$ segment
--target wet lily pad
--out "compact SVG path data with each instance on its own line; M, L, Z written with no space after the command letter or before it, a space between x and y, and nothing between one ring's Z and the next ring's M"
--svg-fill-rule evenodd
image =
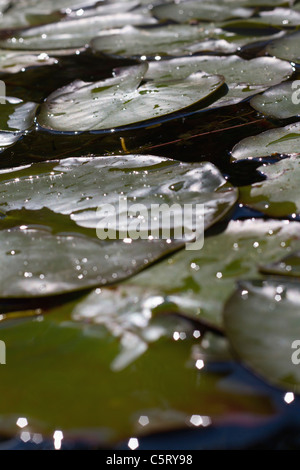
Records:
M291 155L300 153L300 123L296 123L280 128L269 130L255 136L247 137L237 144L236 144L231 153L232 158L234 161L246 159L260 158L275 155Z
M163 56L189 56L195 53L204 52L213 52L221 54L234 53L244 45L258 41L264 41L268 39L272 39L272 36L245 36L237 35L232 32L223 30L220 26L213 23L202 23L195 25L173 25L161 26L153 28L145 28L129 26L119 29L114 29L102 32L92 40L90 44L93 49L100 52L114 56L131 57L140 57L144 60L154 58L160 59Z
M240 394L241 381L231 377L231 369L220 372L211 371L206 367L208 362L199 348L200 340L193 337L188 329L175 322L172 326L186 333L186 338L176 341L169 337L172 328L160 326L162 336L159 341L153 342L142 355L121 370L115 371L111 366L121 350L120 340L112 336L103 325L93 325L72 320L72 306L67 305L55 313L26 320L6 320L1 322L1 337L7 346L9 366L3 367L1 384L0 427L2 435L15 435L29 430L32 440L37 433L52 437L55 430L61 430L65 439L80 438L80 442L89 441L102 446L115 445L118 441L140 436L153 432L198 426L208 426L215 423L231 424L249 413L256 419L266 419L274 415L275 409L269 397L263 392L256 392L254 397L251 385ZM19 417L26 417L29 426L21 429L15 424ZM200 356L201 364L201 371L198 362ZM126 341L133 340L130 335Z
M109 130L168 115L193 105L212 94L223 85L224 80L221 76L202 73L193 74L184 80L173 81L169 83L148 83L141 85L142 80L147 70L147 62L138 66L126 67L119 69L112 78L92 83L76 81L50 95L41 108L41 112L38 117L38 123L43 127L60 131L74 131Z
M110 312L115 306L119 313L128 311L128 305L133 303L133 288L144 288L144 293L139 295L140 299L136 305L139 312L143 311L143 301L151 303L151 299L159 299L157 311L180 313L222 328L222 312L224 304L233 292L235 288L235 282L239 279L254 277L260 278L259 269L260 264L274 261L288 253L290 249L298 249L300 245L300 224L296 222L290 223L279 221L247 220L249 221L231 221L223 233L205 238L204 245L201 250L188 252L184 250L173 255L167 259L128 280L119 287L123 291L122 302L116 302L117 297L111 290L103 289L99 298L100 303L102 295L104 304Z
M268 274L280 276L296 277L296 278L300 277L300 251L294 252L278 261L265 265L261 266L260 271L265 274Z
M193 1L187 1L185 2L176 2L158 6L153 8L153 14L160 19L170 19L177 22L182 23L195 19L209 21L224 21L230 18L247 18L253 14L253 10L248 8L236 7L236 5L232 6L225 3L216 4Z
M24 52L16 52L0 50L0 73L17 73L23 70L28 67L32 67L48 65L56 64L58 60L54 58L45 53L41 53L31 54Z
M156 259L158 255L168 252L168 247L165 241L158 241L140 240L129 245L116 241L112 241L108 243L98 241L85 237L69 235L55 235L47 230L31 229L24 226L18 228L0 231L0 242L1 247L0 256L3 268L1 276L0 298L4 299L21 298L33 298L61 294L115 282L129 276L138 271Z
M238 30L248 30L246 29L252 30L256 28L262 28L265 26L277 27L281 29L296 27L300 27L300 13L296 11L286 8L275 8L274 10L268 11L263 11L259 13L258 17L246 19L238 19L229 21L223 24L223 27L227 29Z
M145 7L140 0L131 0L121 1L115 0L117 1L103 2L99 2L93 7L85 8L87 9L82 8L74 10L67 14L69 18L80 18L93 16L98 15L104 15L119 14L125 12L133 11L135 15L136 14L143 14L144 17L148 17L152 16L151 9L151 3L148 5L149 2L145 2Z
M281 217L300 213L300 199L298 182L300 175L300 159L296 156L284 159L274 164L266 166L259 167L258 171L265 175L267 179L261 182L248 186L240 187L240 199L242 203L246 205L262 212L270 216Z
M227 183L215 166L209 163L189 164L177 162L166 158L147 155L127 155L112 157L69 158L58 162L47 162L9 170L2 170L0 177L1 188L0 193L1 202L0 209L7 213L18 210L36 211L47 208L55 213L67 216L79 226L96 229L101 221L105 219L105 208L107 204L113 205L117 213L116 232L127 227L135 227L148 236L148 223L153 222L150 214L143 214L140 224L136 225L140 208L130 210L130 205L141 202L150 213L152 204L176 204L177 216L185 204L205 204L204 225L206 229L227 214L237 200L237 190ZM195 233L188 230L194 228L194 222L186 216L186 220L176 217L170 223L171 227L185 227L180 243L185 239L194 239ZM120 205L120 198L125 201L125 206ZM26 223L26 214L23 214L23 222ZM126 221L121 221L123 215ZM91 232L96 236L95 230Z
M266 52L273 56L283 59L291 61L296 63L300 63L300 54L298 45L300 38L300 32L296 32L296 33L284 36L283 38L280 38L273 41L266 47Z
M227 104L229 105L234 104L252 95L263 91L270 86L275 85L291 77L293 73L293 68L288 62L268 57L261 57L250 60L244 60L238 56L234 55L230 56L197 56L180 58L149 63L149 68L145 76L146 79L159 80L165 81L175 79L183 79L196 72L201 71L208 73L217 73L224 76L226 84L229 88L227 95L221 98L210 106L214 107Z
M1 108L0 127L0 131L10 131L14 132L18 131L22 132L28 129L32 126L35 117L36 111L38 105L36 103L28 102L23 102L21 99L12 97L5 97L2 104L0 104Z
M22 137L22 133L4 132L0 132L0 152L11 146L16 142Z
M22 0L21 2L17 0L18 1L5 2L7 7L9 2L11 7L5 9L0 26L1 26L1 29L16 29L52 23L54 23L60 20L70 11L91 6L99 2L96 0L83 0L79 1L73 0L44 0L41 2L37 0Z
M262 94L252 98L250 103L252 107L264 115L279 119L285 119L293 117L300 116L300 80L298 88L293 81L280 84L269 89Z
M293 363L292 356L297 354L293 345L294 341L299 339L300 305L300 288L299 283L294 283L283 279L276 281L269 280L256 282L249 281L240 283L239 287L227 304L224 313L224 322L227 335L234 350L240 359L256 373L272 384L293 392L300 393L300 370L298 362Z
M34 27L15 33L9 39L0 40L0 47L7 49L30 50L40 49L40 50L73 48L85 46L95 36L103 29L122 27L126 25L133 25L156 24L155 18L132 12L124 13L120 13L108 15L97 15L92 17L88 17L66 20L40 26Z
M258 7L265 7L286 6L293 6L295 0L243 0L238 2L243 6Z

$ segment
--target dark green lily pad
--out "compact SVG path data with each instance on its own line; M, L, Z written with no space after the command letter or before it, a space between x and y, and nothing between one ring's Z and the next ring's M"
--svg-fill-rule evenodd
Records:
M65 17L65 15L73 10L78 13L78 9L92 6L98 3L98 0L46 0L41 1L37 0L15 0L10 2L3 0L4 7L2 7L4 12L1 23L1 29L7 30L14 29L24 28L58 22L60 20ZM1 10L1 3L0 5L0 12ZM79 18L80 14L76 16ZM9 8L6 7L10 4Z
M273 41L266 47L266 52L273 56L283 59L291 61L296 63L300 63L300 52L298 47L300 38L300 32L296 32L296 33L284 36L283 38L280 38Z
M216 423L229 424L245 418L250 412L255 419L271 418L275 412L274 406L265 393L257 391L253 397L252 386L241 393L241 383L231 376L231 370L219 372L210 371L206 366L209 361L201 347L199 339L194 338L184 323L176 321L167 326L153 319L151 329L160 329L162 335L159 340L152 343L141 355L126 366L116 371L112 366L122 350L119 337L112 336L105 326L76 321L72 317L73 306L69 304L48 315L20 320L5 320L1 322L1 338L7 346L7 365L1 369L2 378L0 388L2 399L0 405L0 430L2 435L16 435L28 430L32 439L37 433L51 437L55 430L61 430L65 439L80 438L81 442L86 440L102 447L133 437L138 437L153 432L192 427L200 425L205 426ZM19 417L26 417L29 426L21 429L15 424ZM174 329L186 334L176 342L172 336ZM135 337L130 335L126 339L129 343Z
M58 59L51 57L46 53L30 53L18 51L19 52L0 50L0 72L5 74L10 73L17 73L23 70L28 67L32 67L48 65L56 64Z
M291 77L293 73L294 69L288 62L268 57L261 57L250 60L244 60L238 56L234 55L232 56L197 56L180 58L149 63L149 68L145 76L146 79L159 80L165 81L175 79L184 79L192 73L200 71L223 75L229 90L226 96L222 97L209 107L235 104L252 95L258 93Z
M260 278L259 269L260 264L272 262L288 253L290 249L300 249L300 224L296 222L290 223L279 221L247 220L249 221L232 221L223 233L205 238L203 249L196 251L181 251L123 283L120 288L123 293L122 302L118 303L118 312L126 313L129 303L133 304L132 288L144 288L144 294L140 293L137 308L142 311L141 303L151 302L151 298L161 299L157 310L181 313L187 316L198 319L218 327L222 327L222 312L224 304L234 291L236 281L250 276ZM111 312L116 305L116 298L113 291L102 289L102 295L106 308Z
M195 19L209 21L224 21L231 18L247 18L253 14L253 9L232 6L225 3L217 3L193 1L188 1L184 2L163 4L153 8L153 15L160 19L170 19L179 23L183 23Z
M22 132L30 128L34 121L36 110L38 105L36 103L28 102L24 102L18 98L10 97L5 97L5 103L1 104L0 131L11 131L13 132L18 131Z
M240 359L256 373L272 384L292 392L300 393L300 369L298 363L293 363L293 357L297 352L292 344L296 339L299 343L300 305L300 285L283 279L276 281L248 281L240 283L238 289L226 305L224 313L224 321L226 333L234 350Z
M4 132L0 132L0 152L11 146L16 142L22 137L22 133Z
M92 83L76 81L50 95L42 106L38 118L38 122L42 127L59 131L74 131L109 130L164 116L186 108L197 103L217 91L224 83L223 77L216 75L210 75L203 73L194 73L184 80L179 80L170 82L148 83L141 85L142 80L147 70L147 63L136 66L120 68L112 78Z
M146 264L150 263L168 251L168 247L165 241L138 240L130 244L125 244L120 241L101 242L90 238L70 235L55 235L47 230L30 229L25 226L18 228L0 231L0 254L2 269L0 277L0 298L4 299L21 298L33 298L66 293L115 282L123 279L144 268Z
M57 22L40 26L34 27L15 33L7 39L0 40L0 47L5 49L34 50L65 49L70 48L82 47L89 43L91 39L104 29L121 27L127 25L135 25L154 24L157 22L154 18L140 14L136 14L133 12L105 15L98 15L91 17L87 17L76 19L64 20Z
M286 8L275 8L274 10L268 11L264 11L260 12L258 17L245 19L238 19L229 21L223 24L223 27L227 29L238 30L242 30L246 31L247 29L252 30L259 28L268 27L268 26L282 29L300 26L300 13L296 11Z
M250 103L252 107L264 115L279 119L285 119L293 117L300 116L300 92L299 90L300 86L295 86L295 82L286 82L273 87L269 89L262 94L256 96L251 99Z
M236 144L231 153L232 158L234 161L246 159L260 158L275 155L291 155L300 153L300 123L296 123L280 128L269 130L255 136L247 137L237 144Z
M213 23L202 23L195 25L173 25L161 26L153 28L138 28L129 26L119 29L114 29L102 32L92 40L90 44L93 50L114 56L131 57L137 57L143 60L154 58L159 61L162 56L189 56L195 53L204 52L214 52L220 54L234 53L243 46L250 43L272 39L272 36L243 36L227 31L223 30L220 26Z
M71 158L55 162L44 162L10 170L3 170L0 174L0 210L7 212L19 210L36 211L47 208L55 213L67 216L79 226L96 229L105 216L101 211L107 203L113 205L118 215L124 215L128 226L134 226L138 218L139 209L130 213L130 205L141 202L150 212L151 204L178 204L177 211L185 204L205 204L204 225L206 229L227 214L237 200L237 190L227 183L215 166L209 163L188 164L150 155L127 155L112 157ZM171 223L172 228L185 226L192 228L193 224L188 218L184 221L176 216ZM139 227L142 233L148 233L147 217L145 216ZM194 239L195 234L183 232L182 244L185 235L189 239ZM123 227L121 218L116 223L116 231ZM127 202L127 207L121 207L119 198ZM23 214L23 222L26 223L26 214Z
M117 1L103 2L105 1L99 2L98 0L94 7L75 9L68 14L68 18L80 18L89 17L97 15L107 15L118 14L127 12L131 11L135 14L141 14L145 17L149 17L152 16L151 9L152 4L147 1L144 2L145 6L144 6L142 1L138 0L127 0L123 1L115 0Z
M299 157L296 156L284 159L274 164L260 167L257 169L268 178L261 182L248 186L240 187L240 199L242 203L273 217L282 217L290 215L295 216L300 213L300 200L299 189L300 167L300 161Z
M239 1L239 2L242 6L253 7L265 7L286 6L293 6L295 0L241 0L243 1Z
M296 277L300 277L300 251L291 254L283 258L279 261L265 265L261 266L260 271L265 274L268 274L282 276Z

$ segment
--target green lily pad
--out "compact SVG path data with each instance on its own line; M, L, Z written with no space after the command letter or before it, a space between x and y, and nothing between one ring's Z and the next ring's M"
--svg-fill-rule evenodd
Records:
M300 124L299 122L280 128L269 130L255 136L248 137L236 144L231 153L232 158L234 161L247 159L260 158L275 155L287 155L289 156L300 153Z
M53 235L49 230L31 229L25 226L18 228L0 231L0 257L3 268L1 276L0 298L4 299L21 298L33 298L61 294L115 282L123 279L144 268L146 264L153 262L160 256L169 251L165 241L138 240L130 244L125 244L119 241L101 242L83 236L63 235Z
M0 152L4 151L7 148L13 145L22 137L22 133L4 132L0 132Z
M239 2L242 6L257 7L266 7L285 6L291 6L293 5L295 0L244 0L240 1Z
M1 104L0 131L11 131L13 132L18 131L22 132L30 128L34 121L36 111L38 104L31 102L24 102L18 98L10 97L4 97L3 100L4 102Z
M266 48L266 52L271 55L283 59L291 61L296 63L300 63L300 54L298 45L300 38L300 32L296 32L296 33L288 35L270 42Z
M170 3L159 5L153 9L153 15L160 19L170 19L179 23L183 23L195 19L209 21L224 21L228 19L238 17L247 18L253 14L253 9L245 8L227 5L223 3L220 4L216 3L204 3L196 1L185 1L187 2L174 3Z
M89 7L97 3L99 0L84 0L80 1L72 0L44 0L41 2L38 0L22 0L21 2L17 0L18 1L5 2L10 3L10 7L5 9L1 23L1 29L7 30L12 29L27 28L33 26L42 25L56 22L63 18L70 9L77 9L81 7Z
M227 304L224 313L224 321L226 333L234 350L240 359L256 373L272 384L292 392L300 393L300 369L298 363L293 363L293 357L297 352L292 344L296 339L299 343L300 303L300 284L282 279L277 281L248 281L240 283L237 290Z
M278 261L265 265L261 266L260 271L265 274L268 274L282 276L296 277L300 277L300 251L294 252Z
M217 73L224 76L227 85L229 89L227 95L221 98L210 106L214 107L227 104L229 105L237 103L246 98L290 78L292 76L294 69L288 62L268 57L261 57L250 60L244 60L238 56L235 55L231 56L197 56L174 59L155 62L150 62L148 70L145 75L145 79L160 80L184 79L192 73L201 71L208 73Z
M170 310L162 297L140 287L124 286L120 285L115 288L97 289L78 301L72 311L72 320L78 322L104 326L113 336L120 339L120 353L116 356L111 364L111 368L116 371L122 370L147 351L149 345L168 335L176 341L186 339L188 335L198 338L203 333L187 319ZM219 355L223 360L231 357L225 341L221 342L222 350L218 349ZM212 351L209 343L209 352L213 355L215 351ZM111 301L114 296L114 302Z
M145 301L151 303L151 298L161 299L157 311L180 313L218 327L222 327L222 312L224 304L234 291L236 281L250 276L260 278L259 269L260 264L272 262L285 255L292 249L300 249L300 240L299 223L295 222L288 223L280 221L247 220L247 221L231 221L223 233L205 238L203 249L196 251L188 251L183 250L162 261L143 272L131 278L120 286L123 294L122 303L118 303L118 314L127 312L129 303L133 304L133 288L144 288L144 294L140 293L137 308L142 312ZM99 299L103 295L105 308L111 311L116 305L116 297L114 292L103 288Z
M1 339L5 342L7 350L7 365L3 366L0 390L2 398L0 405L0 430L2 435L21 435L29 429L32 440L37 433L50 437L57 430L61 430L65 439L79 438L81 442L87 440L103 447L115 444L119 441L155 432L202 425L207 426L214 423L231 424L251 413L254 419L266 419L274 416L275 410L270 398L263 392L256 391L254 395L251 386L241 392L242 383L231 377L231 370L219 372L208 370L205 354L201 348L199 339L195 339L184 325L174 322L172 326L186 335L185 340L174 341L171 326L167 327L153 321L152 330L160 329L162 337L148 346L143 354L123 368L116 371L112 365L123 349L119 338L112 336L105 326L72 320L72 304L48 315L20 320L5 320L1 322ZM26 417L29 426L21 429L16 425L19 417ZM127 335L127 342L133 341L134 336Z
M56 64L58 60L50 56L46 53L41 53L31 54L24 52L16 52L1 50L0 53L0 73L17 73L23 70L28 67L32 67L48 65Z
M31 26L42 25L51 23L59 21L64 15L59 12L48 14L42 13L38 13L35 11L23 10L23 11L19 9L19 6L17 6L5 13L1 17L0 30L9 31L14 30L18 31L19 28L26 28Z
M147 7L147 1L145 6L143 6L141 1L137 0L131 0L121 1L117 0L109 3L105 2L99 2L93 7L85 9L81 8L68 13L68 18L80 18L93 16L98 15L107 15L118 14L127 12L132 11L136 14L143 14L145 18L152 16L151 9Z
M290 215L295 215L300 213L300 199L298 182L300 175L300 159L296 156L284 159L274 164L260 167L257 169L268 178L264 181L248 186L244 186L240 188L240 199L242 203L266 214L275 217L282 217Z
M260 12L258 17L245 19L238 19L229 21L223 24L223 28L235 30L237 29L248 30L246 29L252 30L256 28L262 28L265 26L269 26L282 29L300 26L300 12L286 8L275 8L274 10L268 11L264 11Z
M253 108L264 115L279 119L285 119L297 116L300 116L300 97L299 86L295 87L295 82L286 82L273 87L269 89L262 94L256 96L251 99L250 103Z
M175 81L168 83L148 83L140 85L147 69L147 62L138 66L126 67L118 70L113 78L91 83L76 81L50 95L41 108L41 112L38 117L38 123L43 127L60 131L74 131L109 130L164 116L183 109L195 104L211 95L223 85L224 81L223 77L201 73L192 74L187 79Z
M106 204L112 205L116 212L116 232L127 227L136 227L140 209L129 206L136 203L143 204L149 213L143 215L142 221L137 228L148 237L148 224L153 222L151 215L151 205L164 203L171 206L176 203L176 215L170 223L172 229L183 227L193 229L195 223L186 216L185 220L178 216L185 204L204 204L204 227L207 228L227 214L237 200L237 190L227 183L215 166L209 163L188 164L150 155L127 155L112 157L69 158L56 162L37 163L28 166L9 170L2 170L0 174L0 209L8 215L10 211L25 209L29 211L36 211L47 208L57 214L64 214L79 226L96 229L104 218ZM181 241L170 234L170 238L182 243L184 239L195 239L195 233L183 230ZM125 201L127 207L120 204L120 198ZM23 223L27 223L25 214L23 214ZM156 221L155 227L163 222ZM95 229L91 233L96 236ZM125 221L121 221L124 215Z
M277 25L283 27L291 27L300 25L300 13L296 10L285 8L275 8L274 10L268 11L263 11L259 13L259 17L267 24L273 25Z
M148 28L128 26L120 29L114 29L107 31L103 31L91 41L90 45L94 50L114 56L129 57L136 57L144 59L155 58L159 61L162 56L189 56L195 53L204 52L213 52L221 54L234 53L243 46L250 43L272 39L272 36L243 36L227 31L223 30L220 26L213 23L202 23L195 25L190 25L178 24Z
M104 29L121 27L127 25L135 25L154 24L157 22L154 18L140 14L136 14L133 12L124 13L120 13L108 15L98 15L91 17L87 17L76 19L63 20L58 22L25 29L20 32L15 33L10 37L6 39L0 40L0 47L6 49L31 50L65 49L70 48L82 47L89 43L91 39Z

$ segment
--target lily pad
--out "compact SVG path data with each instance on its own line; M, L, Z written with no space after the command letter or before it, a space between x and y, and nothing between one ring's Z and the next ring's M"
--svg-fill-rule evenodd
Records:
M23 102L21 99L12 97L4 97L4 103L0 104L1 108L0 127L0 131L11 131L13 132L18 131L22 132L30 128L34 121L36 111L38 104L31 102Z
M300 154L300 123L295 123L284 127L266 131L255 136L248 137L236 144L231 153L232 158L234 161L248 159L260 158L275 155L285 155L290 156L294 154Z
M273 56L283 59L291 61L296 63L300 63L300 52L298 47L300 38L300 32L296 32L296 33L284 36L283 38L280 38L273 41L266 47L266 52Z
M294 71L293 67L287 61L281 61L275 58L265 57L261 57L250 60L244 60L238 56L235 55L231 56L197 56L180 58L149 63L149 68L145 76L146 79L159 80L165 81L175 79L183 79L196 72L201 71L208 73L217 73L224 76L227 85L229 89L227 95L221 98L210 106L214 107L227 104L229 105L237 103L250 96L265 90L270 86L275 85L291 77Z
M24 70L25 68L32 67L48 65L52 65L57 63L57 58L51 57L46 53L41 53L31 54L24 52L16 52L0 50L0 73L17 73Z
M103 29L122 27L126 25L135 25L154 24L157 22L154 18L133 12L124 13L120 13L108 15L98 15L91 17L87 17L76 19L63 20L58 22L25 29L20 32L15 33L7 39L0 40L0 47L5 49L32 50L38 49L42 50L75 48L84 46Z
M295 216L300 213L300 202L299 187L298 183L300 175L300 159L296 156L284 159L274 164L257 168L267 179L261 182L248 186L244 186L240 188L240 199L243 204L274 217Z
M41 2L38 0L22 0L21 2L18 0L5 3L10 3L10 7L6 9L2 17L1 25L1 29L7 29L5 30L13 29L26 28L32 26L47 24L56 22L63 18L69 9L77 9L81 7L89 7L97 3L99 0L84 0L80 1L72 0L44 0Z
M13 145L22 137L22 133L5 132L1 132L0 130L0 152L4 151L7 148Z
M157 255L162 255L168 251L168 247L165 241L158 241L140 240L129 245L116 241L112 241L108 243L97 241L89 238L70 235L55 235L47 230L31 229L25 226L18 228L0 231L0 257L3 268L0 283L0 298L4 299L21 298L33 298L61 294L115 282L125 278L145 267L145 260L150 263L157 259Z
M209 21L224 21L228 19L237 17L240 18L247 18L253 14L253 10L252 9L226 5L226 3L207 3L195 1L187 1L183 2L169 3L165 5L160 5L153 8L153 15L160 19L170 19L179 23L183 23L195 19Z
M276 25L283 27L291 27L300 25L300 13L296 10L285 8L275 8L274 10L268 11L263 11L259 13L259 17L267 24L271 24Z
M88 83L81 81L76 81L50 95L41 108L41 112L38 118L38 122L42 127L59 131L72 131L109 130L122 127L171 114L195 104L211 95L223 85L224 81L223 77L201 73L192 74L187 79L175 81L168 83L148 83L141 85L142 80L147 70L147 63L138 66L126 67L119 69L112 78L92 83Z
M293 363L293 357L297 352L293 345L295 340L299 341L298 335L300 319L300 285L283 279L277 281L268 280L255 282L250 281L240 283L238 289L227 304L224 313L224 321L226 333L234 350L240 359L256 373L272 384L292 392L300 393L300 370L298 362Z
M262 266L261 265L260 271L265 274L269 274L273 275L293 277L300 277L300 250L291 254L283 258L279 261Z
M94 7L90 7L86 9L81 8L76 10L75 9L68 14L68 18L80 18L93 16L98 15L103 15L120 14L120 13L132 11L136 14L142 14L146 17L152 16L150 8L147 8L147 1L145 6L140 5L143 3L138 0L130 0L122 1L116 0L118 1L102 2L98 2Z
M295 0L243 0L241 1L239 0L239 3L244 6L257 7L266 7L285 6L291 6L294 4Z
M285 119L293 117L300 116L300 92L299 90L300 86L296 87L294 82L285 82L269 89L262 94L252 98L250 103L253 108L264 115L279 119Z
M46 13L45 11L38 11L33 7L28 9L24 4L24 8L19 1L17 4L13 4L8 8L5 11L0 18L0 30L5 32L13 30L17 30L21 28L26 28L32 26L47 24L59 21L64 15L58 11Z
M159 61L162 56L189 56L195 53L204 52L213 52L221 54L234 53L243 46L250 43L272 39L272 36L253 36L249 35L243 36L227 31L223 30L220 26L213 23L202 23L195 25L190 25L178 24L146 28L129 26L119 29L112 29L108 31L103 31L91 41L90 46L95 50L112 56L131 57L143 58L142 60L155 58Z
M260 278L259 269L260 264L272 262L288 253L292 249L300 249L300 224L296 222L289 223L280 221L247 220L247 221L231 221L223 233L205 238L203 249L196 251L181 251L123 283L120 287L123 293L122 304L118 302L118 312L127 311L128 304L133 304L132 288L144 288L144 294L139 293L139 298L149 302L151 298L161 299L157 310L179 313L222 328L222 312L224 304L233 292L235 288L235 282L239 279L253 277ZM101 295L106 309L112 310L116 304L116 297L113 291L102 289ZM143 309L141 299L136 305L140 313Z
M113 205L117 213L116 231L126 223L128 227L135 225L140 209L130 210L130 204L143 203L150 213L151 204L177 204L177 212L187 203L205 205L204 226L207 228L226 215L237 199L237 190L227 183L215 166L209 163L189 164L177 162L166 158L147 155L129 155L113 157L68 158L57 162L47 162L9 170L2 170L0 177L1 186L0 193L1 202L0 209L6 212L24 209L28 211L37 211L43 208L47 208L56 213L68 216L79 226L96 229L104 217L100 207L105 208L107 204ZM192 228L193 222L186 217L185 221L177 217L170 221L172 228L183 226ZM147 218L145 214L140 226L141 232L148 231ZM196 233L184 233L188 238L193 239ZM120 206L120 198L125 201L126 207ZM124 224L121 219L125 215Z
M229 21L223 24L223 27L227 29L238 30L240 29L245 31L246 29L252 30L256 28L263 28L264 26L268 27L268 26L282 29L300 26L300 12L285 8L275 8L274 10L268 11L264 11L260 12L258 17L245 19L238 19Z
M52 437L55 430L61 430L65 439L79 438L81 442L91 442L102 447L116 445L119 441L159 431L210 425L215 423L230 424L250 413L257 419L266 419L274 416L275 410L270 398L263 392L256 391L253 398L253 390L250 385L241 395L241 382L232 376L231 368L217 372L206 367L209 360L204 359L201 371L197 365L200 341L192 336L190 331L176 321L173 326L186 334L186 339L177 341L169 337L172 328L160 325L161 339L152 343L142 355L122 369L117 371L112 368L113 361L121 352L120 338L112 336L103 325L94 325L72 320L72 307L68 304L63 308L44 316L15 321L7 319L1 322L1 337L7 346L9 365L2 369L0 415L0 430L2 435L16 435L29 429L31 438L41 433L43 437ZM19 417L26 417L29 426L20 430L16 424ZM132 341L132 335L126 341Z

